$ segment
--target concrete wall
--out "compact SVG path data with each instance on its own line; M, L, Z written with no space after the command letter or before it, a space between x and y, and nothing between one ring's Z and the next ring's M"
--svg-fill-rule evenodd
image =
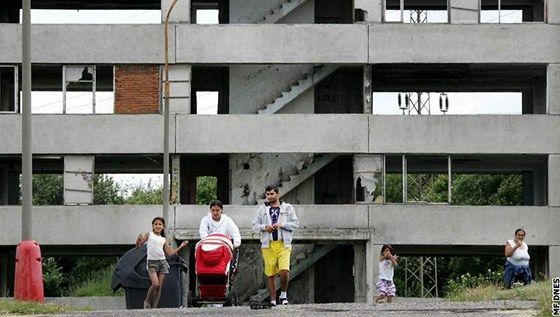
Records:
M255 120L255 115L230 115L208 116L178 115L170 123L170 152L175 153L429 153L452 154L456 153L491 154L539 154L560 153L560 117L545 115L510 116L506 115L454 116L375 116L359 114L303 114L297 115L278 114L271 116L259 116L259 120ZM33 152L38 154L162 153L162 115L35 115L33 121ZM0 135L0 154L17 154L21 152L21 115L5 114L0 116L0 125L4 131L12 131ZM266 141L263 136L270 135L270 127L274 127L273 142ZM207 129L212 126L221 129Z
M549 64L547 67L546 95L546 110L548 114L560 114L560 64Z

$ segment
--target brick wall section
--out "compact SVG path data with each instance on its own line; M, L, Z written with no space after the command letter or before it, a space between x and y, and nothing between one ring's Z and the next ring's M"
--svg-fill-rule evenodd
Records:
M141 114L160 113L160 75L159 66L129 65L115 66L115 114Z

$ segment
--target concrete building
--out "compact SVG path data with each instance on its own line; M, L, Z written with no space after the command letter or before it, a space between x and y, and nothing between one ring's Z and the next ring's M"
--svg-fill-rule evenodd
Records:
M278 183L285 200L294 204L303 227L295 235L300 248L290 295L298 302L350 301L371 302L375 293L377 255L382 244L392 243L402 255L414 256L503 254L503 246L518 226L526 229L536 272L545 276L560 276L560 18L560 1L552 0L288 0L180 0L171 14L169 29L171 182L174 201L168 222L176 239L196 240L198 224L208 207L195 205L197 176L217 177L217 194L241 229L247 247L242 251L247 269L237 278L245 297L256 294L265 286L256 238L250 230L251 219L268 183ZM158 24L32 24L33 91L53 91L63 94L62 114L33 114L34 172L63 174L65 205L33 207L33 238L41 243L44 255L77 254L120 254L131 247L138 233L147 231L152 218L161 214L161 206L93 206L92 175L112 173L161 173L163 145L162 91L164 55L164 23ZM9 295L15 247L21 238L21 211L18 200L21 153L20 76L21 60L20 0L0 1L0 246L1 293ZM472 173L521 175L524 206L457 206L451 194L434 204L408 195L412 177L426 174L451 175ZM375 115L375 93L404 93L403 113L422 103L422 92L513 92L521 94L519 115ZM33 0L32 9L65 9L160 10L163 21L171 0L95 0L73 1ZM517 11L523 23L480 23L484 11L498 12ZM411 24L403 17L411 10L419 15L431 10L443 13L443 23ZM217 115L202 115L196 98L206 91L218 94ZM402 178L403 199L399 202L386 201L387 174ZM92 97L90 114L73 114L70 98L78 91ZM113 114L96 114L96 96L102 92L114 94ZM197 25L197 16L205 10L217 12L219 25Z

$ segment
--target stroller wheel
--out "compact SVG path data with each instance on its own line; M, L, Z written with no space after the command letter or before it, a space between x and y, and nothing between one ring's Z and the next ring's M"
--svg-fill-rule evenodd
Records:
M231 291L228 295L224 304L224 306L239 306L239 299L235 291Z

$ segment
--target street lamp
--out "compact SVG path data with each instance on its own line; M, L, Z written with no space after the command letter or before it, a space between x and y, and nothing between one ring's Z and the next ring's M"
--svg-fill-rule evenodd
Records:
M169 196L169 103L170 93L169 74L169 70L168 25L171 12L177 1L178 0L173 0L167 12L164 24L164 34L165 56L164 73L165 77L164 88L164 122L163 167L163 188L162 192L163 208L163 218L168 220Z

